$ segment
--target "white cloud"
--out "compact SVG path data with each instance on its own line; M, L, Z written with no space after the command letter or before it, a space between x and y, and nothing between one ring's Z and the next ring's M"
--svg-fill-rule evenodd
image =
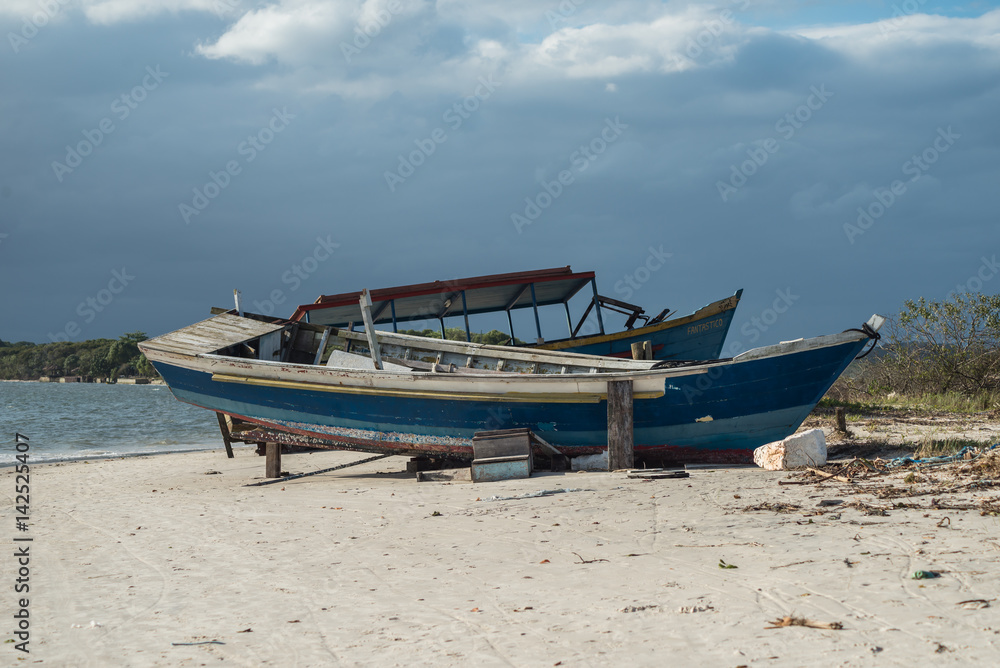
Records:
M560 3L545 8L530 2L442 0L437 3L398 1L403 9L392 17L392 24L362 46L364 53L348 64L334 45L355 45L353 28L373 21L377 10L385 11L387 0L320 2L316 0L280 0L276 3L243 15L218 41L200 46L197 51L208 58L227 58L259 65L270 60L299 69L299 76L290 78L300 89L307 79L306 88L353 96L371 94L376 96L417 86L454 88L472 72L504 70L508 80L541 82L571 79L609 79L631 74L662 74L731 62L742 45L775 32L739 22L741 13L698 5L678 8L641 2L622 2L611 6L585 2L572 11L559 13ZM882 52L938 44L960 43L995 50L1000 49L1000 10L972 19L917 14L866 24L801 28L782 32L864 60L875 59Z
M272 0L160 0L63 0L63 9L80 8L91 23L109 24L146 19L165 13L197 12L228 16L231 22L219 38L195 46L195 53L210 59L225 59L256 65L274 62L284 66L280 78L272 71L263 74L259 85L306 91L320 91L354 97L380 97L398 90L418 89L456 91L469 79L487 72L502 72L507 80L541 85L556 81L593 79L602 82L634 74L666 74L732 62L744 44L774 34L789 35L847 55L876 68L894 60L881 58L884 53L904 54L927 46L959 44L1000 52L1000 9L976 18L955 18L922 14L890 18L874 23L800 28L778 32L740 22L752 15L737 3L714 6L692 3L625 0L614 3L562 1L539 4L532 0ZM2 0L0 12L26 17L37 11L43 0ZM357 33L368 27L368 35Z
M0 5L0 17L5 15L33 23L36 27L40 27L59 17L63 16L76 4L71 0L4 0Z
M874 23L833 26L817 26L798 29L791 32L860 58L874 57L880 52L906 47L923 48L955 43L965 43L993 50L1000 49L1000 10L995 10L976 18L961 18L922 14L886 18Z
M730 57L732 46L741 40L738 32L720 23L718 35L706 31L706 22L713 20L713 15L691 10L682 15L663 16L649 23L634 23L622 25L596 24L580 28L564 28L550 35L538 47L528 47L524 65L549 69L571 78L603 78L638 72L671 72L685 69L691 62L688 52L701 56L707 54L710 59ZM707 35L702 48L695 40L704 31Z
M0 4L0 15L6 14L30 19L41 12L53 16L80 9L91 23L105 25L153 17L162 13L176 13L184 11L210 12L220 16L231 16L253 0L3 0Z
M505 13L497 3L487 2L481 6L453 0L437 4L399 1L402 8L387 21L381 20L378 33L360 37L355 29L387 15L388 1L321 3L311 0L282 0L276 4L246 13L217 41L199 46L197 52L209 58L224 58L256 64L272 61L303 70L298 73L313 78L310 88L352 96L368 91L375 95L419 85L432 88L460 86L470 75L502 70L512 79L541 81L614 77L635 72L666 73L729 58L742 39L742 29L731 19L722 23L717 12L691 8L675 14L650 15L648 3L623 3L641 5L647 10L634 12L638 16L649 15L649 20L616 22L623 17L620 6L608 12L608 21L593 7L585 5L566 15L566 24L580 20L586 10L592 15L590 23L576 27L551 20L536 4L513 3ZM290 77L301 88L303 79Z
M345 2L322 2L294 1L266 7L246 13L213 44L197 46L197 52L211 59L227 58L259 65L271 58L293 63L308 63L308 55L334 34L348 30L354 23L349 6L357 3Z
M222 15L232 12L239 4L238 0L81 0L85 15L92 22L98 24L110 24L147 18L162 13L177 13L183 11L192 11L211 12Z

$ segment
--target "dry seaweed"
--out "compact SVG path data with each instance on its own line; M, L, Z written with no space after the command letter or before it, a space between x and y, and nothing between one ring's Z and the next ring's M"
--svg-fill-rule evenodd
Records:
M770 511L780 513L790 513L802 510L801 506L795 504L780 502L763 502L748 506L741 509L743 512L760 511Z
M843 625L839 622L817 622L803 618L791 616L786 616L770 622L771 626L763 627L766 629L771 629L795 626L827 630L843 630Z

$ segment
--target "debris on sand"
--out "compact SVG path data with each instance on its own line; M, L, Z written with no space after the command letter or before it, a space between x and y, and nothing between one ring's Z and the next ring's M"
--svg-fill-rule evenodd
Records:
M618 610L619 613L631 613L644 611L649 610L657 610L660 606L656 604L650 604L648 605L634 605L626 606Z
M912 579L918 580L925 579L935 579L941 577L940 573L935 571L921 570L917 570L912 575Z
M973 476L981 478L995 478L1000 477L1000 448L995 447L982 455L963 466L960 470Z
M930 503L914 504L897 501L888 506L878 506L859 499L840 505L836 510L853 509L870 516L887 516L892 509L952 510L974 510L985 516L1000 516L1000 497L975 496L945 502L943 496L987 491L1000 486L1000 444L977 446L967 446L951 455L917 459L907 456L890 459L853 457L850 461L833 463L821 468L809 468L799 473L791 480L781 480L778 484L821 484L850 483L838 488L838 494L865 495L882 500L932 496ZM789 513L801 510L797 505L775 502L765 502L740 509L744 512L758 510ZM807 514L824 515L834 509L822 508L831 501L819 501L817 509Z
M993 599L970 599L972 600L967 600L956 603L958 605L966 609L972 610L989 608L990 604Z
M791 616L786 616L770 622L769 623L773 625L764 627L766 629L771 629L788 627L793 626L801 626L811 628L827 630L843 630L843 625L839 622L817 622L803 618Z
M752 505L742 508L742 512L763 511L770 511L780 513L790 513L802 510L801 506L795 504L780 502L763 502Z

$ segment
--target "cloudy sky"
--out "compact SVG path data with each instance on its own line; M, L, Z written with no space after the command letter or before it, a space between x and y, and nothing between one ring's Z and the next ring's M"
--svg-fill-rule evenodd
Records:
M992 2L723 0L717 3L573 0L4 0L0 7L0 334L3 341L108 338L133 329L156 335L204 318L212 305L229 306L237 286L248 308L285 315L319 294L564 265L597 272L602 294L639 303L654 313L667 306L685 312L745 288L730 340L753 346L856 327L874 312L894 314L908 297L944 298L953 289L1000 291L998 192L1000 177L1000 10ZM551 339L565 324L554 317Z

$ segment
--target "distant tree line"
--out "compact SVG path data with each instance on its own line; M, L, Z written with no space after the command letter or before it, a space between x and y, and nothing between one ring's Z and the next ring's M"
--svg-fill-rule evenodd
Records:
M924 299L907 300L899 314L889 321L883 333L883 343L875 353L852 366L830 394L836 396L838 389L849 395L835 398L856 398L884 396L891 393L912 397L952 394L972 399L984 409L1000 408L1000 295L986 295L978 293L959 293L941 302Z
M60 342L41 344L26 342L11 343L0 340L0 380L36 380L41 377L82 376L94 378L116 378L120 376L158 377L157 373L151 364L139 350L137 344L149 338L142 332L129 332L116 339L99 339L77 342Z

